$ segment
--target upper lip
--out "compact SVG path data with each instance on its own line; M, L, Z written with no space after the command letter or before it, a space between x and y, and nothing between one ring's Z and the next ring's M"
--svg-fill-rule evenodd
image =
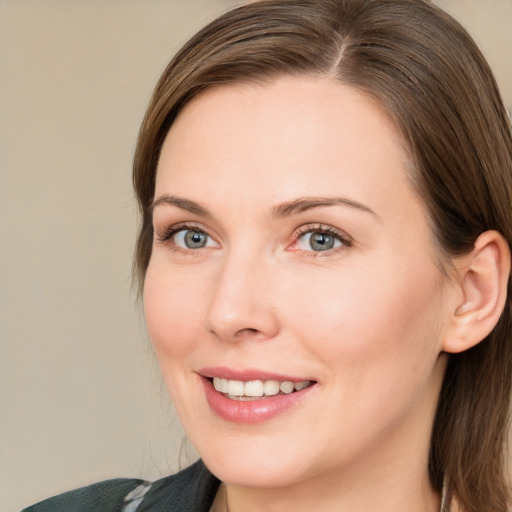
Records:
M281 374L253 368L241 369L235 369L224 367L207 367L200 370L197 372L202 376L208 378L212 378L216 377L223 378L230 380L246 381L259 380L270 380L285 381L300 382L308 380L311 381L316 381L316 379L302 376L300 377Z

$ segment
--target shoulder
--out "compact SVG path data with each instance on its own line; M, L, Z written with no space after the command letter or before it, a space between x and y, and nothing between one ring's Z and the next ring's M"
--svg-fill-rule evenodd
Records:
M199 461L180 472L150 484L141 480L133 479L119 479L109 480L71 491L46 500L25 509L21 512L133 512L155 512L172 510L173 512L208 511L215 496L220 482L211 474L201 461Z
M101 510L104 512L120 512L124 504L124 498L144 482L136 479L113 479L94 484L61 494L24 509L22 512L89 512Z
M175 512L208 512L217 492L220 482L216 477L212 475L201 460L178 473L154 482L136 512L167 512L171 510Z

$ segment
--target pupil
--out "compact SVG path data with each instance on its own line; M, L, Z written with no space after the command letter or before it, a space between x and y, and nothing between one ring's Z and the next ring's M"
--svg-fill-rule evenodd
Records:
M325 251L333 248L334 244L334 238L331 236L324 233L312 233L310 240L310 244L312 248L317 251Z
M188 248L200 248L205 246L206 242L206 237L205 233L198 231L188 231L185 236L185 243Z

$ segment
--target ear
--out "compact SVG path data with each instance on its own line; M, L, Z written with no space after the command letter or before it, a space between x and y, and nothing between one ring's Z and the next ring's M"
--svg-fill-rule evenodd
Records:
M496 231L486 231L478 237L471 252L454 260L456 271L457 284L461 292L458 297L451 323L449 327L443 342L443 351L450 353L457 353L469 349L484 339L493 329L497 323L505 306L511 263L510 249L504 237Z

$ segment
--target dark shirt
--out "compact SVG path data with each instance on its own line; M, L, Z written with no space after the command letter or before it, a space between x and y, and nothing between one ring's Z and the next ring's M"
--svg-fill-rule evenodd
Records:
M133 479L114 479L98 483L56 496L24 509L22 512L120 512L124 510L132 510L128 507L131 500L137 497L138 489L147 490L137 507L137 512L209 512L220 483L219 480L210 473L201 460L194 464L176 474L159 480L150 485L141 480Z

